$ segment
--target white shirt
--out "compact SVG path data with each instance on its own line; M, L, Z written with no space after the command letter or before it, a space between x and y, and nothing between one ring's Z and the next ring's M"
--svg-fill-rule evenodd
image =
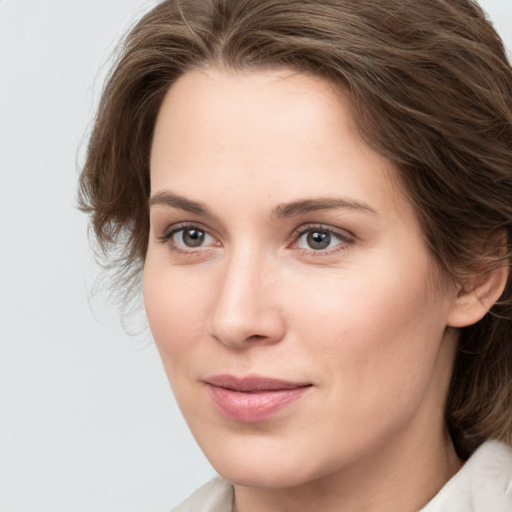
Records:
M457 474L452 477L432 500L418 512L512 512L512 448L498 441L487 441L474 453ZM218 476L198 489L186 500L170 512L232 512L233 500L233 486Z

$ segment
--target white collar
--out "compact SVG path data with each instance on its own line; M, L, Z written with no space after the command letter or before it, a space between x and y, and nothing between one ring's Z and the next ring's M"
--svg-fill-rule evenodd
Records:
M481 445L464 465L459 472L452 477L439 492L420 512L512 512L512 448L498 441L488 441Z

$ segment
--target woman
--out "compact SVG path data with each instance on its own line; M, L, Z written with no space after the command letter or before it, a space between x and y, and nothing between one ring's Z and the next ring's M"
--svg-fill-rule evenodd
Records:
M172 0L158 5L132 29L104 91L81 179L81 200L107 259L117 257L120 285L132 293L141 274L148 320L177 401L199 445L221 476L194 494L176 511L470 511L503 512L512 510L512 333L510 264L512 232L512 73L500 40L478 6L470 1L360 0Z

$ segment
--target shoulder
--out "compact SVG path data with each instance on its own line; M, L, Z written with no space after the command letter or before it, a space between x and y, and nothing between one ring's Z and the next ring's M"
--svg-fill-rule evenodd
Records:
M504 443L496 441L487 441L474 453L461 469L420 512L512 512L512 448Z
M233 492L233 486L220 477L216 477L199 488L183 502L170 512L231 512L232 508Z

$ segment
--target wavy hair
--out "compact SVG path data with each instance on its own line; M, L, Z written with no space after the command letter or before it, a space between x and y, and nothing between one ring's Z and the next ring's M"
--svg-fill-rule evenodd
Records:
M79 200L81 208L91 215L91 225L102 258L118 272L116 288L128 296L141 272L148 244L149 156L156 117L164 96L177 78L190 70L212 65L238 69L278 66L313 74L335 82L348 93L353 107L353 118L365 142L395 164L402 187L417 210L429 248L442 268L456 279L511 263L512 230L512 71L500 39L476 1L461 0L167 0L146 14L125 37L101 98L80 179ZM460 457L466 458L488 437L511 442L512 433L512 280L510 273L504 294L483 320L462 330L446 407L446 421Z

